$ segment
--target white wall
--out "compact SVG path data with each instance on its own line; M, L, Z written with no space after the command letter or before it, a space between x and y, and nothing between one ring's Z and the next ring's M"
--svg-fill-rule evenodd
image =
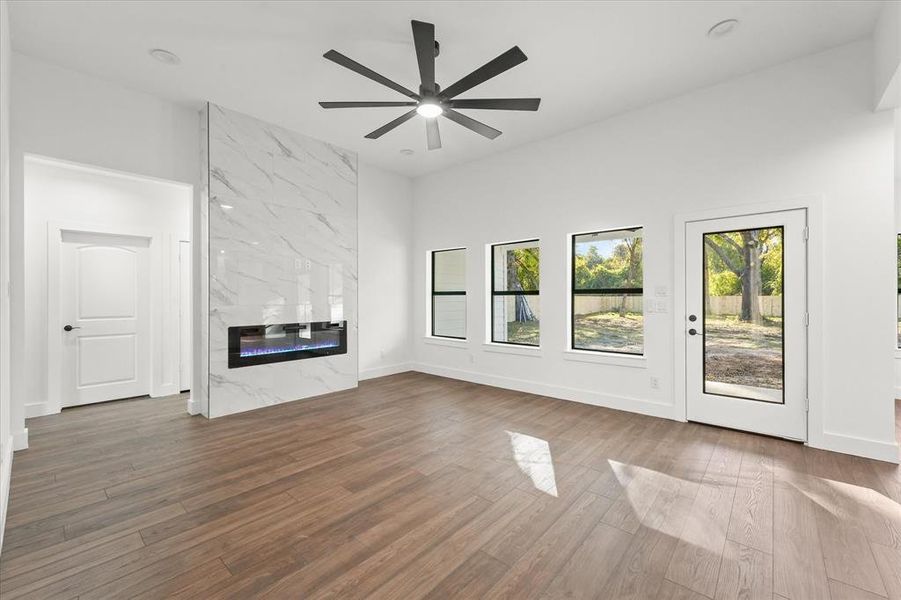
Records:
M873 75L874 95L874 106L880 109L897 108L901 102L901 75L898 70L901 66L901 4L897 1L889 1L884 3L873 33L874 55Z
M11 149L12 297L12 340L15 347L23 347L25 339L25 310L26 304L24 262L24 157L27 153L195 185L199 177L199 131L197 111L14 52L12 57L13 67ZM27 431L24 425L24 405L29 393L25 353L13 354L12 430L22 440L17 447L27 444Z
M10 229L9 220L9 149L11 54L8 13L8 1L0 0L0 550L2 545L11 469L13 443L10 425L10 343L9 280Z
M15 52L12 143L12 223L18 223L13 236L13 281L23 281L24 224L23 179L25 152L195 185L195 193L200 194L200 127L198 111L24 55ZM410 361L410 285L412 200L410 179L361 164L359 185L360 301L360 371L364 377L400 370ZM25 377L14 380L12 427L25 442L24 415ZM13 314L25 314L25 286L13 286ZM13 327L13 340L24 341L24 326ZM19 356L14 369L24 370L24 356Z
M89 230L93 227L108 228L124 232L147 231L154 235L151 264L154 268L151 304L152 310L151 395L160 396L178 392L179 327L177 309L178 275L179 271L178 246L180 240L190 239L192 190L187 186L27 157L25 163L25 340L24 346L26 418L58 412L59 407L48 399L48 226L52 224Z
M412 184L409 179L365 164L359 164L358 224L359 228L359 372L362 379L409 370L412 356L411 300L412 294L412 247L413 215Z
M809 383L821 387L823 405L809 431L812 445L897 460L893 415L894 279L893 137L891 112L872 112L872 46L863 41L789 63L620 116L490 158L418 179L414 183L415 359L420 370L669 417L679 417L674 401L673 228L674 214L811 195L823 198L825 293L811 302L821 303L826 343L811 354L822 359L823 380ZM646 315L646 360L600 364L564 360L566 321L566 234L635 225L645 226L645 290L654 295L658 286L667 289L667 312ZM541 238L542 348L538 356L495 352L485 346L485 243L531 238ZM426 260L428 249L468 246L469 342L461 347L434 344L424 339L427 301ZM651 378L659 379L659 389L651 388Z

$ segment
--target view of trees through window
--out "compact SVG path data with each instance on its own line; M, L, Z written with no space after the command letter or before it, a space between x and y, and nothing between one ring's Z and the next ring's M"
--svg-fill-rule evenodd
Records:
M782 402L783 370L783 227L774 227L704 234L705 289L704 300L705 392L777 402Z
M540 342L540 301L539 292L540 254L537 240L526 241L492 246L492 342L537 346Z
M572 295L572 345L573 349L604 351L633 354L643 354L643 245L641 228L573 235Z

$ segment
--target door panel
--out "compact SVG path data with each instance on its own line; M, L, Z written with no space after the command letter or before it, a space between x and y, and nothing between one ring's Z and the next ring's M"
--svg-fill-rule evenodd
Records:
M82 334L77 337L76 358L78 373L76 384L77 389L93 386L135 382L137 374L136 365L137 350L136 345L136 336L132 334L89 336Z
M150 361L149 238L64 231L59 242L60 262L59 303L61 320L65 328L60 332L63 349L63 366L61 393L62 406L70 406L149 394L150 383Z
M76 281L78 286L77 301L77 315L79 319L137 318L136 296L138 281L137 248L93 246L76 247Z
M806 348L806 210L796 210L694 222L686 224L686 351L687 413L690 420L793 439L806 440L807 369Z

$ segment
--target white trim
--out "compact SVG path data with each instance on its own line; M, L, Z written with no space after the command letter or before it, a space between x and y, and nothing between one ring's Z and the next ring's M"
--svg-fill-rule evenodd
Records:
M808 363L807 376L809 407L807 418L808 444L814 447L829 449L823 429L823 366L824 362L823 327L823 196L807 196L764 203L724 207L674 215L673 221L674 233L673 255L674 259L674 286L673 305L674 415L677 420L687 421L685 337L686 291L685 284L686 266L685 228L688 222L700 221L791 210L806 209L809 234L807 249L807 290L808 312L810 320L807 332Z
M587 404L663 418L673 419L673 405L635 398L598 393L594 391L547 384L514 378L492 375L422 363L416 363L412 366L414 371L480 384Z
M194 400L192 396L188 396L186 403L186 409L189 415L193 416L201 413L201 407L198 401Z
M407 372L413 369L412 368L411 363L400 363L398 364L370 368L360 371L358 378L360 380L366 380Z
M485 342L482 346L485 351L492 352L528 356L537 357L541 357L543 353L541 346L530 346L514 344L510 344L491 342Z
M13 439L11 435L5 440L0 440L0 552L2 552L2 546L5 530L5 521L7 513L11 478L11 470L13 458Z
M464 339L447 338L443 337L426 335L423 338L424 343L457 348L464 349L468 347L468 340Z
M564 360L592 363L611 365L630 368L647 368L647 358L643 355L630 355L596 351L576 350L564 350L562 354Z
M161 184L169 185L182 190L193 190L194 185L187 183L138 173L134 173L83 163L50 157L43 155L25 152L23 154L25 161L59 167L63 167L74 170L107 176L111 176L134 181L149 181Z
M29 445L29 439L28 428L23 427L23 429L18 432L13 432L11 436L12 440L12 447L13 451L18 451L28 449Z
M38 403L31 403L25 404L25 419L56 414L59 410L53 411L47 402L40 402Z
M894 389L894 395L896 400L901 399L901 386L896 386Z
M884 442L829 432L823 432L817 444L811 443L807 444L812 447L852 455L899 464L899 444Z

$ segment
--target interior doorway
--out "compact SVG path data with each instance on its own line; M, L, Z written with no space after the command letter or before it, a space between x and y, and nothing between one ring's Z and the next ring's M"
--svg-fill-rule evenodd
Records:
M807 440L808 371L807 366L807 212L803 209L791 210L688 222L685 231L685 358L686 404L688 420L803 441Z
M191 329L191 231L193 186L42 157L25 156L26 352L29 356L27 378L34 393L26 405L26 417L54 414L67 407L141 396L159 397L177 394L190 388Z

